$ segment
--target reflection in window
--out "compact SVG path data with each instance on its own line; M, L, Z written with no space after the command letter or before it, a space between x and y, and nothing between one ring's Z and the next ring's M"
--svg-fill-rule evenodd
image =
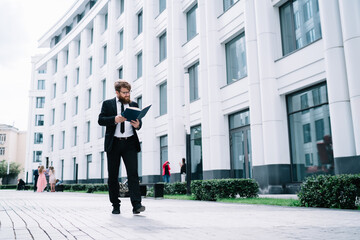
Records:
M225 45L226 51L226 60L227 80L227 84L229 84L238 80L241 78L245 77L247 74L246 50L245 43L245 37L244 33L243 33L238 36Z
M190 145L191 151L190 149L191 155L191 179L194 180L202 180L203 178L202 154L202 142L201 125L197 126L191 127L190 132Z

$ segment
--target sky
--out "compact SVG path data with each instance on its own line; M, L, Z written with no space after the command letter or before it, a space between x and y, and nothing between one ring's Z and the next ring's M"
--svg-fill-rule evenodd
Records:
M78 0L0 0L0 124L7 124L15 127L22 131L26 131L28 127L29 97L29 92L31 77L31 56L45 52L49 49L38 49L38 41L73 5Z

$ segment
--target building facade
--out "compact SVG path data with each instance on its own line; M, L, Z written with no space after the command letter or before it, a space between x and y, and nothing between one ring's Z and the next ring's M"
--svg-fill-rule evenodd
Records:
M45 116L41 129L30 122L33 135L41 131L44 140L41 145L29 144L28 161L35 161L29 156L35 151L42 151L40 161L44 164L53 164L57 170L57 177L67 182L103 182L107 177L107 164L103 146L105 130L96 123L102 101L115 96L113 82L124 78L132 84L131 98L142 106L152 105L139 132L142 150L139 154L139 174L144 182L161 181L162 163L168 160L171 164L171 181L179 181L180 161L185 156L191 165L191 179L236 178L253 178L258 181L262 192L267 193L292 192L308 175L321 174L360 173L360 84L356 78L360 69L355 66L360 54L360 22L354 21L360 13L360 2L355 0L271 0L262 1L244 0L151 0L100 0L96 1L80 0L39 40L39 47L51 47L47 53L34 62L33 90L39 79L45 79L45 90L37 93L44 97L44 108L40 110L33 108L37 103L38 95L30 104L31 119L36 117L37 111ZM124 167L120 166L121 177L126 177Z
M25 169L26 159L25 151L26 152L25 146L26 142L26 132L21 131L13 126L8 125L4 124L0 124L0 161L5 160L8 164L14 162L19 164L21 170L17 178L21 178L25 181L26 177L24 169ZM16 178L13 182L8 184L17 184Z

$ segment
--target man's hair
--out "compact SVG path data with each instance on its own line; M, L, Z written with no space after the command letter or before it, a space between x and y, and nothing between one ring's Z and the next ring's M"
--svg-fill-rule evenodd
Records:
M131 85L127 82L122 80L118 80L116 81L115 81L114 85L115 91L116 91L120 92L121 88L125 88L128 89L129 92L131 89Z

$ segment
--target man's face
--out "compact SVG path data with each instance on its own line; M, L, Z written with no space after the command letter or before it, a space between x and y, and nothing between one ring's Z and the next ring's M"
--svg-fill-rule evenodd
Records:
M121 88L119 93L119 91L116 91L116 94L119 100L123 103L130 103L130 92L129 90L125 88Z

